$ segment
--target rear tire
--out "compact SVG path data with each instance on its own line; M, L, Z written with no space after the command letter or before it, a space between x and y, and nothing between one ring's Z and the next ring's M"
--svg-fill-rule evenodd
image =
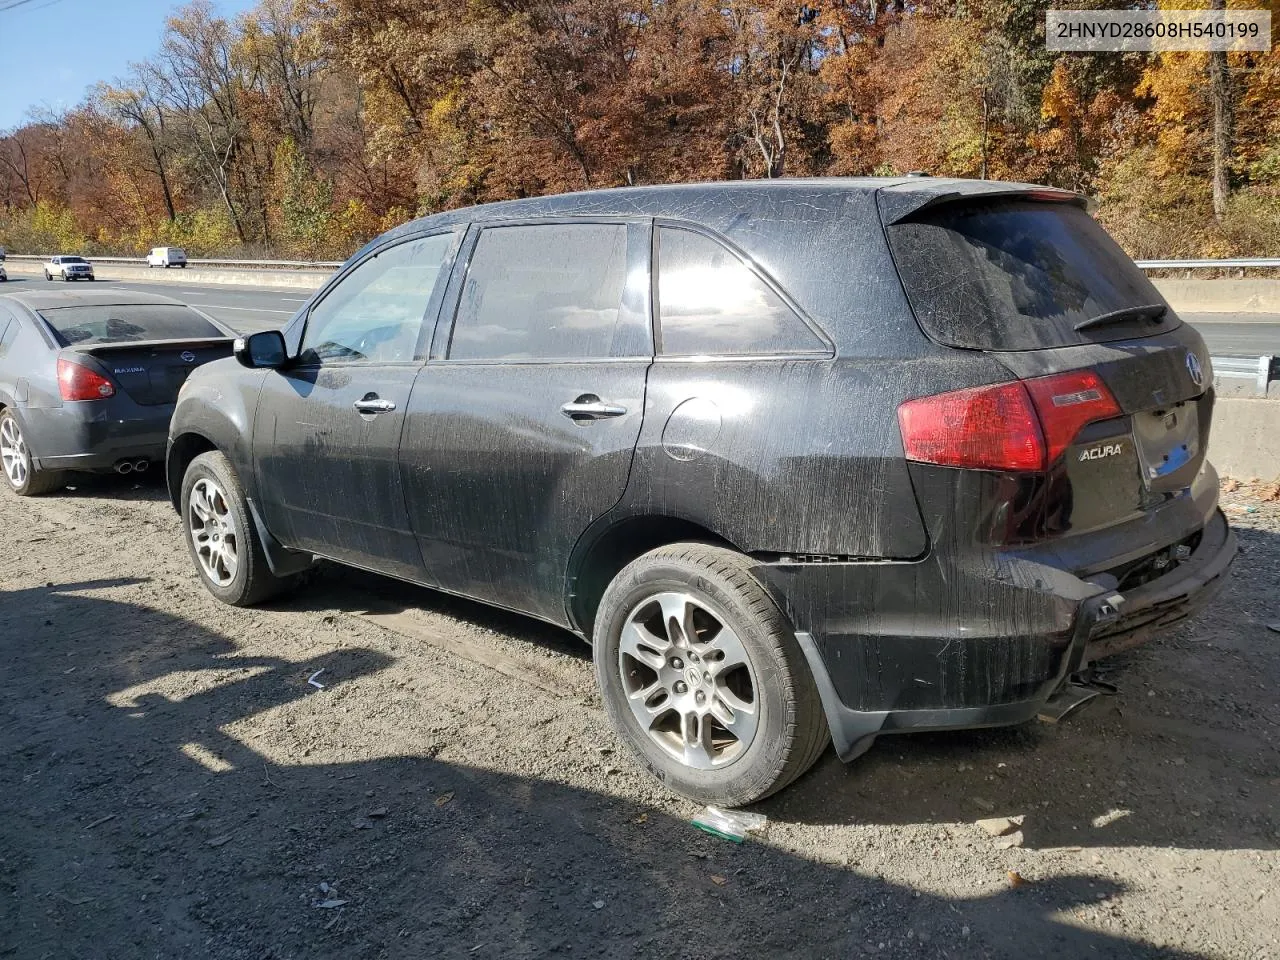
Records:
M65 474L59 471L40 470L35 467L20 425L12 413L6 410L0 414L0 466L10 489L18 496L36 496L53 492L65 486Z
M297 586L299 576L277 577L270 570L240 482L230 461L218 450L198 455L187 468L181 488L181 516L193 564L204 586L218 599L233 606L251 606Z
M598 608L594 632L594 662L606 710L613 727L646 767L669 788L698 802L737 806L753 803L787 786L811 767L830 741L819 694L789 622L751 571L751 560L733 550L701 543L679 543L652 550L626 566L608 586Z

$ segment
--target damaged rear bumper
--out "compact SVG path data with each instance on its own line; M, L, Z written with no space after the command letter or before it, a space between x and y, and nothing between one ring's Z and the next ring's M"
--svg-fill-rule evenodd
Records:
M757 571L790 615L820 692L836 750L844 761L860 755L880 734L1010 725L1032 720L1070 677L1090 661L1137 644L1202 608L1223 584L1238 547L1222 511L1214 509L1192 554L1167 574L1123 592L1039 566L995 562L988 570L953 571L939 580L925 565L878 564L762 565ZM914 610L896 603L915 590Z

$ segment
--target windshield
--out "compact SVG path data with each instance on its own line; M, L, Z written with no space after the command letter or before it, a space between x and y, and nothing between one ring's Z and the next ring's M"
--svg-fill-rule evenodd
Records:
M53 330L63 346L79 344L101 344L137 341L219 338L227 335L205 318L188 307L175 304L123 304L119 305L88 305L53 308L40 311L41 315Z
M1155 287L1096 222L1081 208L1063 203L1006 200L994 202L948 204L888 228L888 236L898 270L918 320L930 338L955 347L996 350L1030 350L1145 336L1175 328L1180 323L1171 311L1158 321L1151 311L1122 314L1132 308L1165 303ZM1090 325L1086 322L1111 313L1122 317L1112 322Z
M81 264L86 262L83 258L76 256L62 256L60 262L64 264Z

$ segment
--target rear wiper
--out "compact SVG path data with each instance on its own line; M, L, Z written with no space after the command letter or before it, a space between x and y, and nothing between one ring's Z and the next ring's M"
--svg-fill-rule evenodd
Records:
M1074 330L1078 332L1112 323L1135 319L1149 319L1157 322L1163 319L1168 310L1167 306L1163 304L1147 304L1123 308L1088 319L1075 324Z

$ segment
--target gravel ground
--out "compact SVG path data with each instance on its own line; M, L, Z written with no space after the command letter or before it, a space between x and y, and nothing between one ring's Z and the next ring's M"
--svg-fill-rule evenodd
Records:
M829 753L808 777L756 809L770 818L766 834L738 847L690 828L693 805L666 795L631 763L603 722L584 647L553 628L377 578L329 568L290 600L247 612L219 605L197 583L162 488L105 477L42 500L0 499L0 956L28 958L720 957L1280 957L1280 765L1278 761L1280 626L1280 506L1248 484L1224 495L1244 548L1229 588L1199 620L1106 665L1122 695L1094 702L1068 721L997 731L887 738L847 769ZM993 838L974 822L998 816L1025 817L1018 835Z

